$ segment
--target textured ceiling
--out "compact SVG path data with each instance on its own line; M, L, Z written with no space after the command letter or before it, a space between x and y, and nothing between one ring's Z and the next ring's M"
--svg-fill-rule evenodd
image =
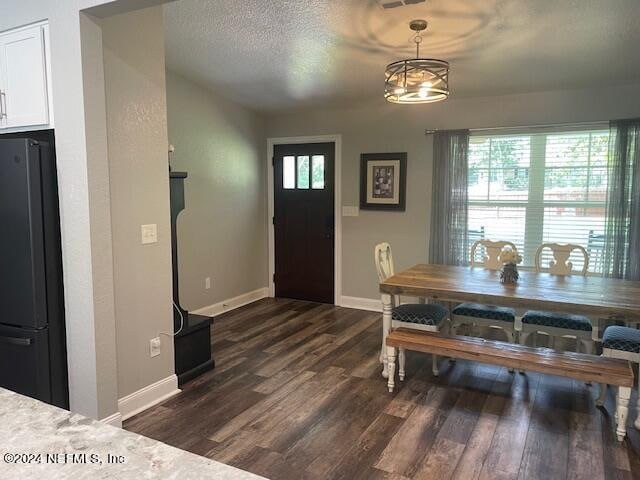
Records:
M380 0L179 0L165 5L167 63L170 68L230 98L256 110L271 111L317 104L344 102L371 96L382 96L385 64L412 55L413 47L408 22L414 18L426 18L430 23L422 45L422 55L450 61L452 96L481 96L545 90L589 87L640 82L640 0L435 0L383 10Z

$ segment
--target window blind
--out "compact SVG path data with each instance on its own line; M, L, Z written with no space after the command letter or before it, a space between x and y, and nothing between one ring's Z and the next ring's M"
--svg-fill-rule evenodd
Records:
M536 131L513 134L472 135L470 139L468 176L469 196L469 245L479 239L508 240L514 243L523 257L523 266L534 267L535 253L541 243L574 243L584 246L590 256L589 272L602 273L607 183L607 157L609 134L607 129L569 131ZM575 270L583 267L583 257L576 252L571 257ZM543 264L547 265L552 256L547 250L543 256Z

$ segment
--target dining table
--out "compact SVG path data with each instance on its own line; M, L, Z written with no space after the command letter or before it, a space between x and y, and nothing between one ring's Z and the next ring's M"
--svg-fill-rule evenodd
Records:
M516 284L501 283L500 271L476 267L457 266L433 264L419 264L389 277L379 284L383 309L383 323L382 342L383 348L391 326L394 297L404 296L430 300L448 304L450 308L458 303L469 302L514 308L518 311L531 310L543 310L585 315L589 317L594 329L594 337L599 338L602 328L611 323L622 324L640 323L640 282L593 275L557 275L545 272L521 271ZM387 373L386 349L382 348L381 360L384 364L383 377Z

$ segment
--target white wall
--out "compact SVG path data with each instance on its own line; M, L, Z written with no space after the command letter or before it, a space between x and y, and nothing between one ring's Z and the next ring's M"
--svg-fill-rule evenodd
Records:
M372 258L372 251L375 244L381 241L389 241L394 249L394 259L398 270L419 262L426 262L428 257L432 163L432 138L424 134L425 129L483 128L487 127L599 121L640 116L640 85L592 90L559 91L480 98L454 99L431 105L397 105L386 103L381 97L362 104L339 108L317 108L268 116L267 123L267 137L305 136L337 133L343 135L342 188L343 205L359 205L359 161L361 153L406 151L408 155L407 204L405 212L385 212L361 211L359 217L343 217L342 263L343 281L342 294L346 296L378 298L377 279Z
M265 287L267 283L266 177L263 120L261 116L220 97L173 72L167 72L167 96L169 141L176 149L171 162L174 171L188 171L188 176L185 182L185 209L178 218L178 247L181 305L189 310L196 310ZM205 289L205 277L211 277L211 289Z
M102 22L108 139L115 307L118 373L118 394L120 398L174 374L173 338L161 335L161 355L151 358L149 352L149 341L163 332L173 332L171 244L167 148L168 144L167 131L164 41L162 7L158 6L107 18ZM157 224L158 243L141 245L141 228L143 224Z

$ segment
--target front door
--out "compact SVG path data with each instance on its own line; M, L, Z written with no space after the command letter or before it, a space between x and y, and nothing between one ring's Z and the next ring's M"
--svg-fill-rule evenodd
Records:
M274 149L274 189L275 289L275 296L334 304L334 143L315 143L308 144L276 145Z

